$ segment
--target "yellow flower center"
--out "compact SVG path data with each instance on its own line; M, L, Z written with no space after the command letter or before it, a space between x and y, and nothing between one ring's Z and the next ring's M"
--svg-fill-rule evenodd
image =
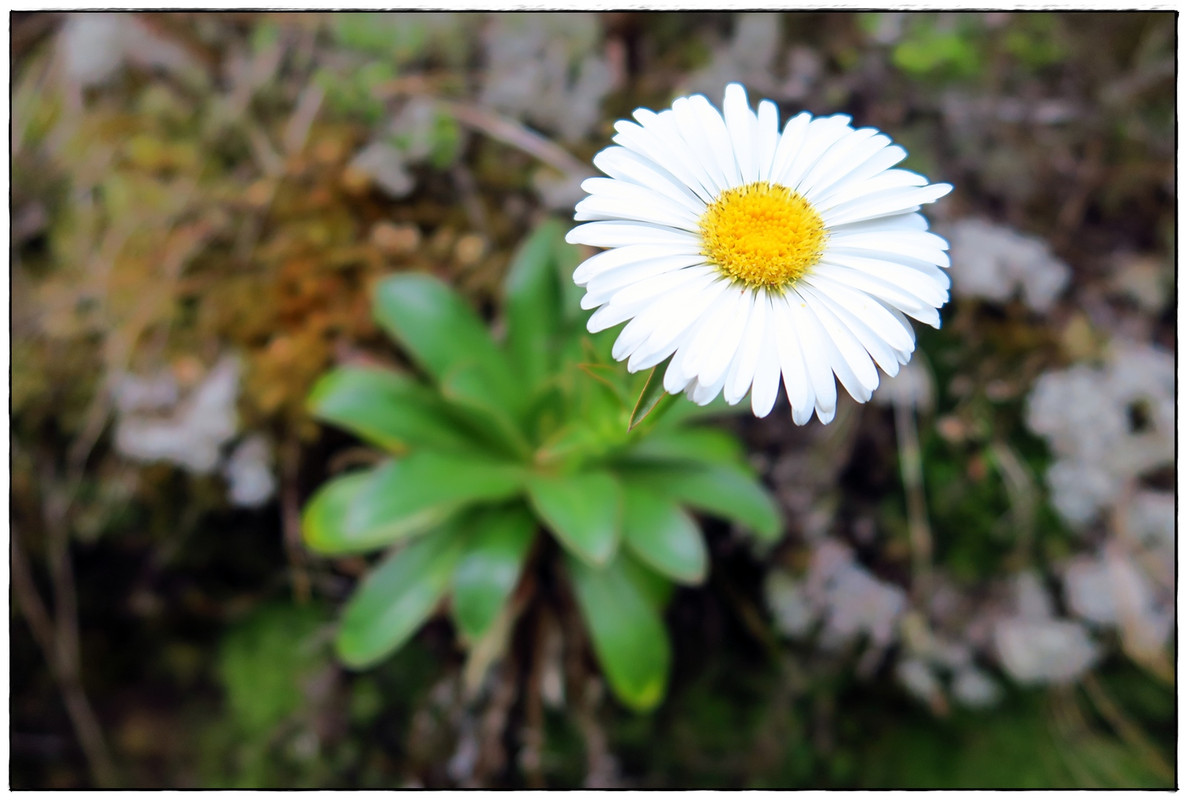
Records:
M704 255L725 275L750 287L777 289L795 282L820 260L828 234L821 216L803 197L785 186L763 182L757 182L724 191L707 209L699 221Z

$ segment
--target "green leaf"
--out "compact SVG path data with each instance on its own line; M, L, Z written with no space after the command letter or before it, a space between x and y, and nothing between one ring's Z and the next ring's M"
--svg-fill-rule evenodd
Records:
M516 409L522 396L513 378L505 353L496 346L484 324L456 293L436 278L421 274L401 274L386 279L377 285L373 305L374 316L380 326L405 348L422 369L439 381L466 365L476 365L481 377L481 395L505 408Z
M315 551L328 554L358 551L372 549L372 545L361 546L354 544L354 538L345 526L350 511L355 505L361 493L375 478L375 470L365 470L338 476L319 487L305 507L302 514L302 531L306 544Z
M475 519L473 536L453 575L453 616L459 628L469 640L477 640L488 630L517 583L536 530L535 518L522 505L493 510Z
M311 548L326 554L364 552L425 531L466 505L507 499L521 493L525 478L523 471L515 465L468 455L422 452L386 464L368 472L336 479L317 492L305 511L305 538Z
M623 465L617 470L624 483L665 495L695 508L732 520L750 529L763 540L774 541L778 539L781 529L781 520L774 500L747 470L741 466L718 465L693 467Z
M701 532L695 521L671 499L628 484L624 489L623 540L630 550L651 567L677 581L686 584L698 584L704 580L707 569L707 553Z
M628 579L633 583L635 587L659 613L663 612L671 598L676 585L668 578L643 563L628 552L621 552L614 562L619 565Z
M742 463L743 450L736 437L721 429L703 428L681 428L658 430L640 439L624 456L631 460L655 461L678 464L724 464L735 468Z
M314 416L352 432L361 438L390 451L398 452L410 445L452 449L473 449L472 438L467 436L443 408L438 395L412 378L383 368L344 366L332 370L319 379L309 396L308 408Z
M621 488L613 476L604 472L588 472L561 476L533 476L528 483L529 496L533 507L564 546L575 554L593 564L604 564L612 558L616 551L620 536L621 508Z
M535 387L552 372L555 366L555 349L562 318L561 293L556 269L557 239L563 240L564 228L559 222L552 220L539 225L513 257L506 280L507 346L528 386Z
M499 403L489 390L485 371L481 365L470 363L458 367L442 379L440 386L442 397L467 418L486 441L497 449L517 458L525 458L531 454L531 445L507 408Z
M587 623L596 655L613 691L623 703L638 711L645 711L655 707L665 694L671 657L668 639L658 611L627 575L618 560L600 569L591 567L571 557L567 562L578 604Z
M347 604L336 641L338 655L348 666L359 669L373 665L403 645L428 618L449 586L451 575L462 550L462 520L455 520L453 525L411 543L387 558L363 582Z
M423 451L393 462L379 471L373 484L366 489L351 514L353 525L360 530L379 523L403 531L409 528L418 531L443 519L462 507L475 503L501 501L515 496L522 491L526 476L522 469L514 464L475 457Z

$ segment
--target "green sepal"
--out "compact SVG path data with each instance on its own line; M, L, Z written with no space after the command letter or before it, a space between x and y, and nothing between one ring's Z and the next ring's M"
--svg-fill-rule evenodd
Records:
M663 385L663 364L652 368L642 389L633 407L628 424L628 430L633 430L647 418L653 423L676 402L677 396L668 394Z

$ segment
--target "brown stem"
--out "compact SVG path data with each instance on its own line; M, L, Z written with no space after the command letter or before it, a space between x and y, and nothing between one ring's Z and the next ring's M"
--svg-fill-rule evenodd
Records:
M453 166L450 170L450 177L457 189L459 201L466 214L470 226L482 233L485 237L490 238L491 231L487 215L479 198L476 182L471 172L460 163Z
M36 641L50 667L60 691L75 733L86 757L94 784L100 788L111 788L117 784L115 767L107 748L100 726L81 686L77 661L67 661L71 653L77 654L77 645L71 646L62 640L70 635L53 622L33 582L29 566L14 530L11 537L10 548L11 575L14 598L20 611L28 623ZM54 577L55 585L60 578Z
M544 739L544 719L541 687L545 655L544 638L546 621L543 613L534 615L530 658L531 664L527 678L524 696L526 723L521 735L522 747L518 760L529 788L536 789L546 788L541 763L541 751Z
M503 739L509 717L517 696L515 675L517 670L513 658L508 658L494 687L486 710L480 724L480 755L474 771L474 778L483 783L489 783L491 777L502 771L506 762L506 755Z
M566 683L566 693L573 718L585 746L587 769L585 788L615 788L616 769L605 732L596 717L603 693L601 679L590 673L587 666L587 649L590 645L584 622L571 596L565 591L558 600L558 614L563 630L563 655Z
M281 509L284 545L292 579L294 597L298 603L303 604L309 602L311 595L311 582L301 538L301 524L300 501L298 494L298 480L300 448L295 440L290 439L283 442L277 451L280 460L281 498Z
M435 102L444 110L463 124L484 133L490 137L522 151L568 175L583 175L593 172L590 168L559 145L512 119L476 105L459 103L434 97Z

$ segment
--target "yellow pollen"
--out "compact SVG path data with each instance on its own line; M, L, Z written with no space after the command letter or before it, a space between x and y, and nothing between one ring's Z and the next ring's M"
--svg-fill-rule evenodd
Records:
M785 186L763 182L757 182L724 191L709 207L699 220L704 254L724 275L753 288L779 289L795 282L820 260L828 234L821 216L803 197Z

